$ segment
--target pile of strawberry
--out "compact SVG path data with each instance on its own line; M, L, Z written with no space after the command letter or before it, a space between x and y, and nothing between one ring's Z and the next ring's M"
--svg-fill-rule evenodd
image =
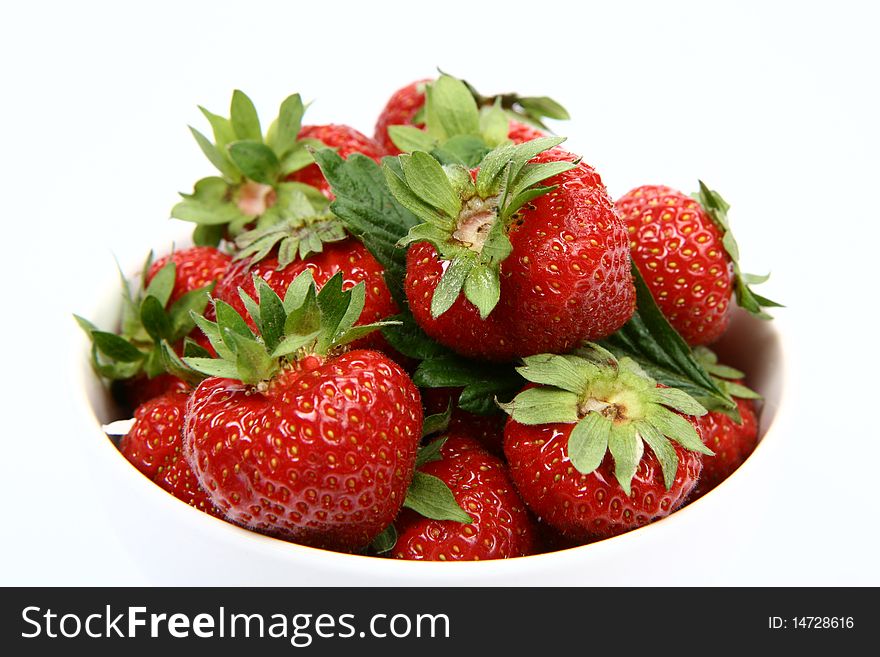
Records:
M405 86L393 95L378 120L374 140L345 125L303 126L304 105L299 95L289 96L265 133L250 98L236 90L228 119L203 109L214 140L193 129L196 142L220 174L199 180L171 214L194 224L193 245L148 262L139 276L123 282L122 320L114 333L76 317L91 340L93 367L109 384L125 418L118 449L144 475L184 502L225 521L285 540L333 550L424 560L493 559L528 555L614 536L660 519L715 486L743 462L758 441L757 394L744 386L744 374L721 364L706 346L725 333L734 304L762 318L773 303L749 289L760 278L742 274L724 200L701 182L694 198L664 186L641 186L613 202L597 172L547 131L542 120L569 118L563 107L546 97L482 96L465 82L445 75Z

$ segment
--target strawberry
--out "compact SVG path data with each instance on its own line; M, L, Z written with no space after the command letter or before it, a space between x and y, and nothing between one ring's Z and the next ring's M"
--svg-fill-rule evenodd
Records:
M543 521L574 540L613 536L633 529L665 516L681 506L696 484L702 468L702 455L712 453L700 440L696 416L706 414L702 406L681 390L659 386L628 356L618 360L611 353L593 344L568 356L544 354L527 358L519 371L532 384L503 407L511 416L505 429L505 452L514 482L527 506Z
M217 262L229 260L213 252L204 259L201 251L186 250L165 259L161 267L157 267L150 256L145 263L139 284L135 290L123 275L123 310L119 333L103 331L86 319L75 316L92 343L92 366L98 374L109 381L117 401L129 410L167 391L189 389L188 382L168 373L163 344L167 343L182 353L193 340L189 335L197 333L190 311L202 312L208 304L208 292L219 269ZM203 275L202 265L208 268L207 275ZM178 276L178 259L182 264ZM190 288L206 282L203 287Z
M413 511L405 510L395 523L398 538L392 553L394 558L414 560L480 560L516 557L531 554L535 548L536 534L534 526L507 473L504 463L484 450L471 438L452 432L440 440L439 459L424 463L418 471L436 477L447 484L459 506L470 516L472 522L466 523L450 520L439 520L422 517Z
M522 97L515 94L504 94L486 97L480 94L471 86L464 82L478 107L491 107L497 102L505 109L509 119L508 138L516 143L522 143L546 134L537 128L547 129L541 121L542 118L569 119L568 113L561 105L546 97ZM421 130L425 127L424 110L426 99L426 89L434 82L429 79L423 79L412 83L398 90L391 96L380 114L376 124L374 136L376 141L380 143L387 154L397 155L402 152L395 144L392 137L394 130L388 131L393 126L411 126Z
M386 153L385 148L379 143L347 125L331 124L329 125L303 126L299 133L298 138L302 140L314 140L329 148L333 148L344 160L354 153L361 153L379 162ZM330 186L316 164L313 163L288 175L286 180L299 182L307 184L318 189L330 199L334 198Z
M448 433L467 436L476 440L482 448L495 455L501 455L503 450L503 433L506 417L503 413L496 412L489 415L478 415L461 409L455 403L461 392L462 388L422 388L421 394L425 415L441 414L452 406L447 429Z
M216 245L222 238L235 239L248 229L262 229L275 224L291 224L295 227L307 227L313 222L305 220L314 215L316 221L325 221L329 188L314 163L311 149L324 147L323 139L346 155L355 152L364 152L377 159L384 153L379 145L347 126L301 126L305 108L298 93L290 96L281 104L278 116L264 134L253 102L242 91L234 91L228 119L200 108L213 128L213 142L197 130L190 128L201 150L221 174L196 181L192 194L180 194L184 199L172 208L172 217L197 224L193 238L196 245Z
M230 256L212 247L196 247L176 251L153 262L149 269L145 280L148 285L160 270L171 260L176 264L174 287L169 298L169 303L173 303L187 293L197 289L204 288L222 277L231 260Z
M627 225L633 260L645 279L663 314L690 345L710 344L723 334L729 323L731 300L734 295L739 305L759 317L769 318L762 308L779 305L752 292L748 284L761 282L767 278L740 273L738 262L738 248L730 230L726 214L729 206L720 196L700 182L700 192L694 199L669 187L652 185L641 186L627 193L617 201L617 208Z
M211 499L234 522L290 541L351 552L366 546L394 519L403 503L413 473L422 420L419 392L401 368L379 352L344 348L378 325L355 326L366 298L363 282L343 293L343 274L336 274L317 292L309 269L295 279L280 298L265 280L257 278L257 297L244 299L252 323L262 331L255 337L244 318L223 300L215 300L216 324L200 316L197 320L220 358L184 358L187 365L209 376L192 392L187 406L184 433L184 451L199 481Z
M358 323L365 324L382 320L396 314L399 310L390 293L383 277L383 269L362 243L353 238L327 244L321 251L285 264L281 263L277 252L257 262L252 259L243 259L233 263L217 286L214 296L226 302L242 315L246 315L240 290L253 297L255 293L255 276L267 282L276 293L283 294L293 280L305 270L309 270L318 286L322 286L335 275L342 273L343 289L347 290L362 282L365 290L365 305ZM374 332L361 339L357 344L366 348L389 349L380 333ZM256 328L252 320L248 318L250 328Z
M119 450L140 472L162 488L187 504L212 515L223 518L223 514L213 505L200 487L182 452L182 432L184 421L184 413L188 395L176 390L161 395L139 406L135 412L135 418L130 430L120 441Z
M443 168L423 152L401 157L402 176L386 164L386 176L397 199L426 222L412 229L405 242L414 244L407 253L406 293L414 318L429 336L465 356L501 362L540 352L565 352L585 340L602 338L622 326L633 313L635 300L625 231L597 173L573 155L551 147L562 140L545 138L514 147L501 147L488 154L477 169L475 185L468 170ZM513 190L501 191L505 169L509 167ZM430 199L442 198L443 208L430 205ZM537 177L545 186L533 189Z
M742 464L755 448L758 441L758 420L756 402L762 398L743 384L743 372L718 363L716 354L704 347L695 348L695 355L716 383L720 385L736 402L737 417L718 411L711 411L698 420L704 442L716 455L705 458L703 472L699 482L691 497L691 501L701 497L714 488Z

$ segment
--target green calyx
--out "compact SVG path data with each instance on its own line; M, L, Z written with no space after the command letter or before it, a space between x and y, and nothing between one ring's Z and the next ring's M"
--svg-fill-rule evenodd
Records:
M694 356L717 385L729 395L737 398L759 400L764 398L758 393L737 381L745 378L745 373L732 367L719 363L717 355L710 349L704 346L698 346L693 349ZM741 417L733 416L737 422L741 423Z
M192 194L181 194L183 200L174 206L171 212L172 217L197 224L194 239L197 244L216 244L226 234L236 237L250 223L276 205L278 197L284 193L284 181L291 174L313 163L310 147L324 146L316 140L298 139L305 107L299 94L290 95L281 105L278 116L272 123L264 136L254 104L242 91L233 92L229 118L222 117L203 108L199 108L211 124L214 142L194 128L189 128L203 153L218 170L221 175L198 180ZM274 218L284 217L283 208L274 212Z
M489 151L477 165L478 170L475 181L468 168L460 164L442 164L430 154L420 151L385 160L383 169L388 187L399 203L418 217L423 222L411 228L399 245L403 246L426 240L435 247L442 259L450 262L435 290L431 305L432 316L438 317L448 310L462 291L484 319L492 312L500 297L499 267L512 250L508 229L526 203L552 190L553 186L541 186L540 182L577 166L574 162L529 163L531 159L540 153L561 143L565 138L547 137L516 145L508 143Z
M283 183L278 186L276 203L258 219L254 228L244 232L234 239L239 250L234 259L248 258L253 262L260 261L277 249L278 269L283 269L297 259L303 259L313 253L322 252L324 244L343 240L348 236L342 223L329 209L329 200L316 189L297 183Z
M727 213L730 207L717 191L709 189L703 181L699 181L699 191L692 195L701 205L709 215L713 222L722 233L722 243L733 264L735 296L738 305L753 315L762 319L773 319L764 309L770 307L783 307L781 304L754 293L750 286L762 283L769 279L769 275L760 275L746 274L741 271L739 264L739 247L731 231Z
M169 305L169 300L175 284L176 264L171 260L159 270L145 289L143 284L152 263L152 252L146 260L138 287L135 291L120 270L123 292L123 303L120 333L102 331L91 322L79 316L74 316L80 326L90 338L92 345L91 356L93 367L100 376L110 380L121 380L144 374L151 378L170 371L162 344L175 344L185 339L195 326L191 312L202 313L206 307L213 284L187 293Z
M213 322L193 312L194 321L207 337L217 354L217 358L190 356L182 358L185 366L205 375L236 379L252 386L269 381L285 367L308 355L325 356L389 322L382 322L355 326L363 310L365 299L364 284L360 283L347 291L342 290L343 278L341 272L334 276L318 291L310 270L306 270L291 283L282 300L264 279L254 276L258 299L253 299L243 291L239 291L248 314L258 329L255 335L246 321L232 306L220 300L214 300L217 321Z
M558 423L574 424L567 446L567 453L576 469L583 474L595 472L609 451L614 461L616 479L628 496L631 492L631 482L643 456L645 443L649 446L660 463L667 489L672 486L678 466L678 458L670 440L686 449L705 454L714 454L702 442L693 424L679 414L702 417L707 410L685 392L675 388L659 387L634 360L625 357L618 360L612 353L595 344L590 343L570 355L545 354L527 357L518 371L526 380L539 385L521 392L510 403L500 405L517 422L527 425Z
M390 126L388 132L392 141L401 151L408 152L419 150L430 152L443 163L454 162L473 167L487 151L508 141L509 121L512 118L545 130L543 118L568 119L570 115L558 102L546 97L523 97L513 93L494 96L483 96L467 82L442 73L437 80L425 86L425 104L416 119L418 123L424 122L425 130L410 126Z

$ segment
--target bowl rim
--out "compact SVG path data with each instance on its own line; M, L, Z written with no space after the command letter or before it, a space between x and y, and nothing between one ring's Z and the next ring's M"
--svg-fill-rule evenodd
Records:
M315 563L326 569L332 560L338 570L352 573L363 572L363 565L370 564L373 576L393 578L408 574L419 577L422 585L427 580L440 585L468 584L461 576L478 575L482 577L510 576L527 564L534 567L557 566L563 561L576 559L580 566L600 558L603 552L626 541L631 544L674 529L679 524L687 520L693 512L706 506L706 498L712 499L745 476L766 448L764 444L773 427L779 424L781 411L790 405L785 401L791 385L786 385L787 355L778 325L778 319L767 325L775 340L781 384L773 415L769 423L761 426L762 434L755 449L745 462L708 494L684 506L668 516L623 534L582 545L539 554L497 560L436 562L409 560L336 552L290 542L258 533L204 513L169 494L144 476L133 476L130 485L139 487L138 492L154 502L165 513L177 514L181 521L196 523L199 531L211 533L213 539L237 543L242 550L270 554L280 559L299 564ZM72 361L72 378L76 392L74 403L84 427L88 427L90 446L102 456L99 467L122 467L134 474L135 470L105 433L87 391L96 385L107 388L91 367L87 337L75 326L70 329L77 332ZM93 317L106 311L107 295L103 295L90 309ZM450 573L455 573L456 581L449 580Z

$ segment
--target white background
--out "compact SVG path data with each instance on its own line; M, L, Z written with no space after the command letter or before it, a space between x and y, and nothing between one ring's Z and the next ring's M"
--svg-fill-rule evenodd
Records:
M139 584L152 582L119 540L100 500L112 494L88 466L84 441L95 439L75 421L80 396L70 375L72 354L82 343L69 313L91 311L99 291L115 285L114 254L124 263L139 262L148 248L180 234L166 218L177 194L211 171L186 130L187 123L206 129L197 104L225 114L232 88L247 90L265 118L294 90L313 100L307 121L348 123L369 134L387 95L411 80L431 75L437 66L471 81L482 90L546 94L562 101L572 113L569 146L598 168L615 198L635 185L657 181L690 191L700 176L729 199L746 270L774 274L761 292L790 306L778 314L789 365L787 422L773 463L779 477L771 499L750 501L760 529L734 550L702 542L717 554L717 570L645 580L683 583L878 584L878 471L876 278L880 173L877 18L869 2L618 2L214 2L35 2L7 4L0 22L0 179L2 183L3 378L0 465L2 493L0 584Z

